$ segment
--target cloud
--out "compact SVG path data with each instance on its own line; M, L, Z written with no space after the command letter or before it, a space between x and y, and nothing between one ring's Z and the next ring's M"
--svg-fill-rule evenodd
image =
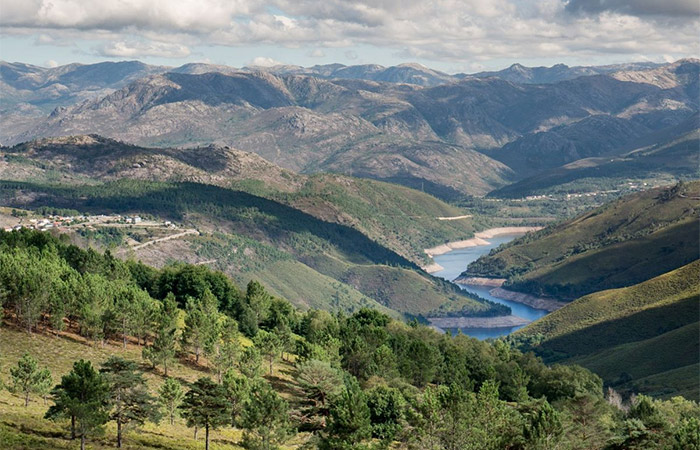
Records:
M451 62L462 65L482 63L489 60L511 60L575 58L586 61L615 54L660 60L663 55L697 56L697 38L699 5L697 0L434 0L427 2L407 2L403 0L273 0L263 1L241 0L0 0L0 34L48 35L57 42L88 40L101 42L99 53L103 55L136 57L155 56L180 57L189 55L190 48L209 46L241 47L270 46L305 49L312 58L319 48L344 48L348 60L357 56L358 48L369 47L383 49L405 58ZM40 41L52 45L44 37Z
M350 60L354 60L358 59L358 55L355 51L349 50L344 52L344 56L348 59Z
M259 67L271 67L280 65L284 65L284 63L278 61L268 57L257 56L251 61L246 65L254 67L256 66Z
M307 52L307 56L314 58L322 58L326 56L324 51L320 49L314 49Z
M696 16L700 15L700 2L697 0L570 0L566 6L566 10L570 12L580 13L599 14L603 12L613 12L630 15L639 16L668 16L673 17Z
M57 61L53 60L49 60L44 63L45 67L52 68L56 67L59 65Z
M153 42L133 42L119 41L107 44L97 48L97 53L102 56L111 57L121 57L132 58L142 56L154 56L172 58L181 58L189 56L191 52L189 48L183 45Z

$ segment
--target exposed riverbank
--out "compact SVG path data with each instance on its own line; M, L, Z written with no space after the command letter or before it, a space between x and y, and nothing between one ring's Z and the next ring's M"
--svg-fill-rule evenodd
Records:
M558 301L551 299L541 298L526 294L508 290L500 287L496 287L490 291L491 295L508 300L524 304L533 308L546 310L550 312L558 310L568 303Z
M513 315L508 316L486 317L450 317L428 318L430 324L441 329L456 328L505 328L526 325L532 321Z
M447 253L454 250L472 247L489 245L488 239L500 236L514 234L523 234L532 231L537 231L543 227L499 227L475 233L474 237L469 239L451 242L427 249L423 251L430 257Z
M462 284L476 286L497 287L501 287L505 283L506 279L502 278L496 278L474 277L460 277L452 281L457 284Z

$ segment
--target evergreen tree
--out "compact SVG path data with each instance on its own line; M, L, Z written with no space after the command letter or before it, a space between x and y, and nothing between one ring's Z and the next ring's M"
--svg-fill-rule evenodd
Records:
M263 330L260 330L253 340L254 344L267 359L269 364L269 375L272 375L273 371L273 363L280 353L281 343L278 336L274 333Z
M215 342L208 356L216 369L217 373L217 379L221 384L222 375L236 364L240 356L241 352L239 337L238 326L236 321L224 315L219 337Z
M137 370L137 364L132 361L128 361L112 355L102 366L100 372L104 374L109 386L111 410L109 418L117 423L117 447L122 448L122 434L130 424L142 425L147 421L157 422L160 418L156 404L156 399L148 393L146 383L141 372Z
M213 382L210 378L201 378L192 384L190 389L185 395L180 407L183 416L187 421L187 426L192 427L205 427L205 449L209 450L209 433L210 429L215 429L230 422L230 412L228 403L226 399L225 392L222 386Z
M167 378L159 390L159 401L166 411L171 425L174 425L174 418L177 412L177 410L183 399L185 394L179 382L173 378Z
M11 383L8 387L9 391L23 396L25 408L29 405L30 395L34 393L44 396L47 392L47 386L51 386L52 380L50 371L47 369L39 369L38 363L29 353L25 353L14 368L10 368Z
M156 325L155 336L152 344L144 348L142 352L143 358L151 362L154 369L159 365L163 366L165 376L168 377L168 366L175 360L176 348L177 321L179 313L174 295L170 292L161 303L160 309L156 315Z
M249 379L244 376L240 376L235 373L233 369L229 369L224 375L222 385L224 389L226 398L229 404L231 411L231 426L234 427L238 424L240 416L244 410L249 397L251 388Z
M365 395L355 378L348 376L345 381L345 386L341 393L332 400L330 407L330 414L328 425L319 445L321 449L330 450L349 450L367 448L366 442L371 438L372 429L371 425L370 412Z
M255 318L255 324L259 325L268 318L270 307L272 302L272 298L261 283L252 279L248 284L246 291L245 302L249 307Z
M343 389L343 378L342 374L339 370L334 368L327 362L312 359L299 364L297 370L296 379L308 399L314 402L314 408L323 415L327 415L327 399L336 395Z
M195 362L199 363L199 358L202 352L207 350L213 345L218 334L218 302L209 289L205 289L204 293L200 299L196 300L192 298L187 299L186 307L185 328L183 336L183 342L185 346L191 348L195 355Z
M253 379L261 375L262 357L259 350L254 346L249 346L244 350L238 363L240 372L248 378Z
M247 431L244 435L242 446L250 450L271 450L279 448L277 444L282 444L289 435L289 428L288 405L270 386L266 381L259 379L251 386L249 398L245 405L241 419L241 424Z
M404 420L406 404L404 397L397 389L379 385L368 392L367 397L367 402L370 412L370 416L373 436L390 443L398 433L404 426Z
M50 407L46 414L46 418L55 419L66 417L71 419L71 438L80 437L81 442L80 446L81 450L85 450L85 443L88 436L102 432L103 426L109 419L108 405L109 401L109 386L103 375L96 371L89 361L80 360L74 363L72 371L68 374L62 377L61 383L54 387L52 391L52 399L55 404Z

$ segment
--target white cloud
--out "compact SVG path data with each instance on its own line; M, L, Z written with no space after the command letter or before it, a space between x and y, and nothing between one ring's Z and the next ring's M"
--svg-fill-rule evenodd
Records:
M271 67L279 65L284 65L284 63L275 60L271 58L267 57L258 56L251 61L246 65L254 67L256 66L259 67Z
M307 55L313 58L322 58L326 56L324 51L320 49L314 49L307 52Z
M53 60L49 60L44 63L45 67L52 68L56 67L59 65L57 61Z
M191 52L188 47L178 44L173 44L153 42L136 42L116 41L97 48L97 53L102 56L111 57L120 57L133 58L141 56L153 56L173 58L181 58L189 56Z
M449 62L465 65L493 59L564 58L590 59L614 53L631 57L639 55L658 60L665 54L695 56L698 52L697 31L700 25L697 0L492 0L436 0L421 2L407 2L403 0L271 0L267 2L241 0L0 0L0 33L45 35L57 41L99 40L103 42L101 54L108 56L187 56L191 47L208 45L243 46L267 45L309 49L346 47L349 60L362 45L386 49L406 57ZM51 45L47 38L38 38L39 42Z

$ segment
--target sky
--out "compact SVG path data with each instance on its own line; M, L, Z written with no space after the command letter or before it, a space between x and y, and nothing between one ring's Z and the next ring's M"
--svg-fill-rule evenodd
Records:
M234 66L289 64L308 66L331 63L392 65L415 62L450 73L500 69L515 63L534 66L562 63L570 65L597 65L641 61L665 62L700 55L700 0L400 0L281 0L261 1L239 0L0 0L0 59L49 67L76 62L91 63L102 61L138 60L151 64L177 66L193 61Z

